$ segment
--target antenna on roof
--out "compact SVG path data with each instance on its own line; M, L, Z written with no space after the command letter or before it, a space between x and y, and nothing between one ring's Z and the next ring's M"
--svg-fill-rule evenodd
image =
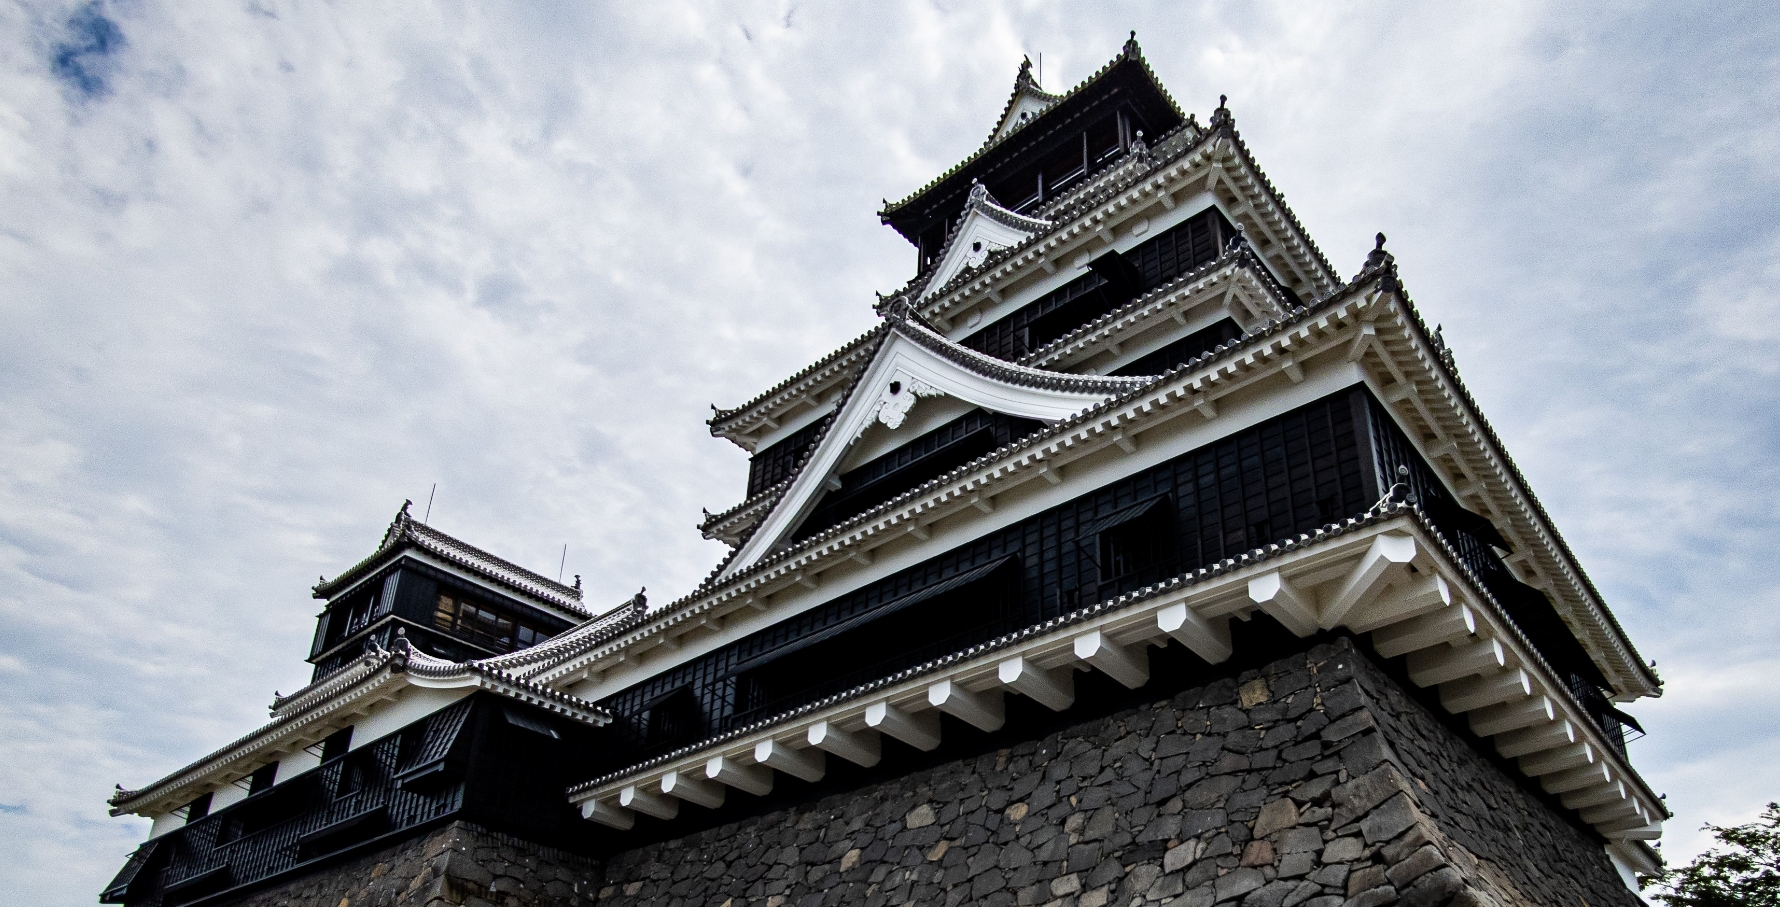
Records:
M1043 63L1042 52L1039 52L1038 57L1038 83L1042 88L1043 82Z
M422 522L425 523L430 520L430 511L438 483L434 482L429 493L429 498L425 513Z
M564 568L566 565L566 554L567 544L565 543L563 547L561 558L559 561L559 572L558 581L560 585Z

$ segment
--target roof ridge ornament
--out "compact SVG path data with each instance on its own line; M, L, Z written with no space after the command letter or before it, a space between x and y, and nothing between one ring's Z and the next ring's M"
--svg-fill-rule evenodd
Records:
M1138 60L1142 58L1141 49L1136 37L1136 32L1134 29L1130 31L1128 39L1124 44L1122 48L1122 52L1126 58L1133 60Z
M1219 98L1219 105L1214 111L1210 121L1210 126L1216 127L1232 121L1232 115L1227 105L1228 96L1221 94Z
M1386 237L1384 233L1378 232L1375 239L1375 248L1369 253L1362 269L1362 273L1378 270L1383 272L1379 282L1379 292L1385 294L1400 293L1401 287L1397 275L1394 257L1391 253L1385 250Z
M1393 263L1395 258L1391 253L1385 250L1386 236L1383 232L1378 232L1375 238L1375 248L1368 255L1362 270L1369 270Z
M965 213L980 206L990 200L987 188L978 179L973 178L968 194ZM962 214L959 219L962 220Z
M1129 147L1129 155L1135 159L1147 161L1151 158L1151 151L1148 145L1144 140L1144 132L1140 129L1135 131L1135 133Z
M1231 251L1253 246L1246 235L1246 226L1238 220L1232 224L1235 232L1225 249Z

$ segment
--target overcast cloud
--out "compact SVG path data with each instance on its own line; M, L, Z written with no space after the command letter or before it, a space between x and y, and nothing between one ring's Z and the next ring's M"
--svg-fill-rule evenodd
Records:
M1425 316L1444 324L1462 373L1607 599L1668 684L1664 699L1630 707L1651 732L1631 753L1675 811L1666 852L1684 858L1702 845L1699 823L1744 821L1780 792L1776 547L1780 377L1773 289L1780 284L1780 21L1769 4L1438 5L884 2L866 5L201 3L24 1L0 5L0 869L10 903L90 904L148 824L105 816L112 784L145 784L260 724L272 691L301 686L316 603L307 588L368 554L398 506L438 485L433 524L536 569L583 575L592 604L615 603L645 584L658 602L686 593L723 553L692 526L741 497L746 457L705 430L710 404L734 405L871 326L870 302L911 275L914 252L873 214L972 152L992 127L1022 54L1042 55L1047 86L1072 86L1112 57L1133 27L1161 80L1202 122L1224 93L1257 157L1342 274L1352 274L1382 229Z

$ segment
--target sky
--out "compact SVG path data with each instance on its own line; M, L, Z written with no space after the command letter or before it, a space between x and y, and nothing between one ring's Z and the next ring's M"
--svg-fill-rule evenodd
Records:
M1246 142L1327 256L1349 277L1383 230L1420 311L1443 326L1461 373L1610 606L1667 683L1664 697L1628 705L1650 734L1630 745L1634 762L1675 811L1664 848L1672 862L1704 847L1700 824L1746 822L1780 793L1780 545L1780 327L1773 296L1780 270L1780 12L1767 3L1441 4L882 2L871 4L329 3L5 0L0 3L0 874L14 903L87 905L146 833L146 820L107 817L109 791L151 782L264 722L271 693L305 683L315 581L368 555L405 498L441 529L541 572L582 576L590 605L616 604L645 585L657 603L687 593L724 553L693 527L742 498L746 454L707 433L710 405L734 406L873 325L871 303L912 276L914 251L874 215L975 150L993 127L1023 54L1042 59L1046 87L1071 87L1113 57L1130 29L1176 101L1204 121L1225 94Z

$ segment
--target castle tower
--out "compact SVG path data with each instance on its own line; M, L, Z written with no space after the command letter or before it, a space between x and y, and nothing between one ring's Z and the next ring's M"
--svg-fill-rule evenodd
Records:
M787 905L1388 905L1636 904L1632 875L1652 872L1665 809L1627 761L1625 703L1661 691L1466 390L1448 349L1418 316L1382 235L1354 276L1339 277L1256 164L1223 103L1201 124L1161 89L1133 37L1111 63L1070 91L1046 92L1025 65L983 148L880 216L916 248L917 275L877 303L878 326L743 405L713 414L710 429L751 456L741 503L706 518L700 530L733 549L696 590L652 609L638 600L574 625L580 595L400 517L373 558L318 588L331 604L317 636L315 685L273 704L273 723L184 771L113 799L114 809L155 817L155 831L105 894L119 904L537 903ZM549 641L437 618L450 592Z

